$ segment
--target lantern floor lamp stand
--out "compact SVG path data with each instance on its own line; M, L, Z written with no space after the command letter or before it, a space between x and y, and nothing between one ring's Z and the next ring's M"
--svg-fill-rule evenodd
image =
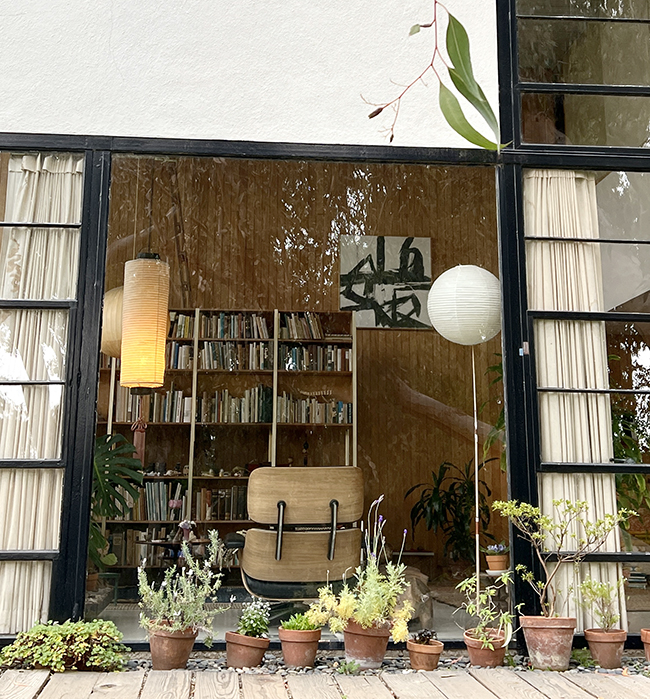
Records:
M475 552L476 604L478 610L480 594L480 511L478 409L475 353L474 346L492 339L500 330L500 314L501 300L499 280L485 269L472 265L460 265L448 270L438 277L431 287L428 298L428 313L433 326L445 339L458 344L471 345L473 410L473 418L475 513Z

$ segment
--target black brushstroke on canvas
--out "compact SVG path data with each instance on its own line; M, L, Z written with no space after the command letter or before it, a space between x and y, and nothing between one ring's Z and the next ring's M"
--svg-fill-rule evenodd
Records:
M377 238L376 263L371 253L360 261L352 270L340 275L340 292L343 297L352 302L352 305L341 306L341 310L373 310L375 319L375 326L394 328L426 328L430 326L418 320L422 310L420 301L415 292L429 289L432 280L424 274L424 262L422 254L418 248L411 247L414 237L406 238L400 248L398 269L385 269L385 238L381 236ZM375 298L375 288L379 285L386 285L394 287L391 299L381 303ZM354 291L354 285L363 284L363 295ZM366 265L371 269L367 271L361 271Z

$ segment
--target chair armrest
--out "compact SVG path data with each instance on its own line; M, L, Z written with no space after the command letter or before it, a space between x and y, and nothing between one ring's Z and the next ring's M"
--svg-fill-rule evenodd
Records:
M245 540L245 535L235 532L227 533L224 539L224 544L226 548L235 550L244 548Z

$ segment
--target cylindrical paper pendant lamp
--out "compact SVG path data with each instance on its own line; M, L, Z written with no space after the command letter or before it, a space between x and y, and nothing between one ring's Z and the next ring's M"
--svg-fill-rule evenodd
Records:
M436 279L430 290L428 298L428 312L432 325L445 338L455 343L463 345L476 345L491 339L499 332L501 324L500 284L498 279L485 269L472 265L460 265L446 271Z
M168 312L169 292L169 265L150 253L142 253L137 259L126 262L125 267L122 324L121 365L120 382L122 386L133 388L160 388L164 382L165 360L165 345L169 320Z
M123 296L124 287L117 287L105 293L104 302L101 344L101 352L108 356L119 358L121 354L122 326Z

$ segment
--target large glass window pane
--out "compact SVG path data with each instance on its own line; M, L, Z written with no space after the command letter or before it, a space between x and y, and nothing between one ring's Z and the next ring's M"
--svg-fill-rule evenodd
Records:
M58 381L65 380L65 364L68 333L68 312L64 310L0 310L0 381Z
M0 385L0 459L6 460L17 459L59 459L61 454L63 385L36 386L24 385Z
M571 16L620 19L650 19L650 6L647 0L516 0L517 14L524 15L528 14L535 15Z
M35 622L47 620L50 595L52 565L51 561L2 561L0 565L0 634L7 635L31 628Z

